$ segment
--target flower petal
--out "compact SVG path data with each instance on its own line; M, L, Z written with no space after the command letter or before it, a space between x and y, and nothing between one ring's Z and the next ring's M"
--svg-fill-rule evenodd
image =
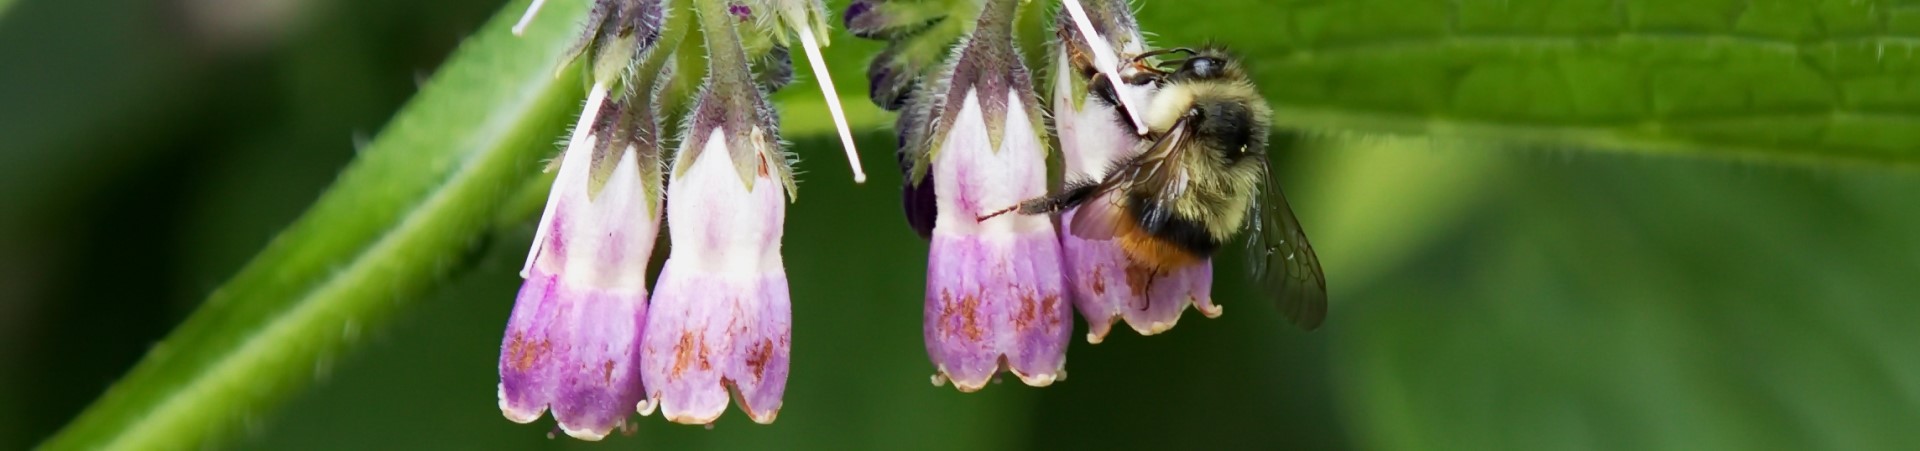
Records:
M583 290L573 293L563 287L558 305L562 306L553 333L565 335L564 345L553 353L551 365L557 385L551 407L561 429L570 436L587 440L598 440L625 422L645 393L638 370L640 333L646 318L646 292L627 290Z
M1193 305L1208 317L1217 317L1221 311L1211 303L1212 264L1208 261L1157 274L1132 263L1117 243L1111 240L1087 240L1069 233L1061 233L1067 277L1074 304L1089 325L1088 342L1101 343L1113 322L1124 319L1137 333L1151 335L1166 331L1174 326L1187 306ZM1077 211L1069 211L1063 215L1062 230L1070 227Z
M548 331L558 313L556 276L542 272L536 276L530 275L522 286L510 317L501 352L499 396L500 407L507 419L518 423L529 423L540 418L553 398L557 382L550 364L553 340Z

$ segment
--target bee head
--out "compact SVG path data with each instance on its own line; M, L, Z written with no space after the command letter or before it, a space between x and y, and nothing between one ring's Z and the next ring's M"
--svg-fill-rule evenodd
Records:
M1168 78L1177 81L1195 82L1216 81L1228 81L1245 77L1235 58L1222 47L1210 44L1195 50L1190 50L1191 56L1179 61L1179 67L1168 74Z

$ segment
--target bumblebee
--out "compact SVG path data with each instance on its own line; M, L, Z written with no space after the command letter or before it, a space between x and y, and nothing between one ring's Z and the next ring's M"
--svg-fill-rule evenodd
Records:
M1243 68L1226 50L1212 46L1199 49L1170 49L1144 53L1125 63L1123 83L1152 84L1157 88L1140 113L1149 127L1139 152L1112 165L1101 179L1070 181L1062 190L982 217L982 219L1013 211L1023 214L1052 214L1078 207L1069 231L1084 239L1116 241L1134 264L1158 274L1208 260L1214 253L1243 232L1249 234L1251 269L1293 323L1309 331L1318 327L1326 316L1325 278L1317 258L1270 169L1266 152L1272 112ZM1116 107L1112 85L1094 76L1089 90ZM1152 58L1182 53L1186 57L1153 64ZM1127 121L1124 110L1116 121Z

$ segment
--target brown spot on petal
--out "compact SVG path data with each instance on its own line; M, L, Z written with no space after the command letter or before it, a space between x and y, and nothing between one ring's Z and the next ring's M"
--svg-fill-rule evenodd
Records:
M615 367L615 362L611 360L606 360L603 365L603 380L607 386L611 386L612 382L611 380Z
M951 336L951 328L949 320L955 314L953 301L949 290L943 288L941 292L941 310L940 319L935 326L938 333L943 336Z
M509 336L507 347L507 361L514 370L524 371L530 362L523 362L523 355L525 346L524 337L524 333L516 331Z
M1061 325L1063 320L1059 312L1059 308L1060 296L1056 294L1054 295L1049 295L1043 298L1041 304L1042 311L1047 323L1051 327L1057 327Z
M704 332L701 332L699 339L699 363L701 371L708 371L712 369L712 366L709 357L711 353L710 349L707 343L704 339Z
M695 338L691 331L683 331L679 342L675 348L675 360L672 369L670 373L670 377L676 379L680 377L692 361L695 344L694 342Z
M978 295L966 295L961 298L958 308L962 316L961 333L970 340L977 341L985 334L978 321L980 301Z
M510 336L507 351L509 364L515 371L527 371L550 350L550 343L543 339L537 342L529 342L525 339L524 332L516 331Z
M1019 314L1014 317L1016 330L1025 330L1031 327L1040 314L1039 308L1039 304L1034 298L1032 293L1022 293Z
M1096 296L1103 296L1106 291L1106 285L1103 273L1106 265L1096 265L1093 270L1090 287L1093 292Z
M745 362L752 372L756 380L763 379L764 372L774 350L774 342L770 339L764 339L762 342L754 344L750 348Z

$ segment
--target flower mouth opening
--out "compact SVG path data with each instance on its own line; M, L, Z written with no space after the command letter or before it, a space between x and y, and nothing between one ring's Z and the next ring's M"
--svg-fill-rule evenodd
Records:
M753 422L764 425L775 423L780 409L776 408L763 411L755 408L738 383L732 377L721 377L719 381L721 389L727 392L732 402L740 405L740 410ZM666 420L680 424L713 426L718 420L718 415L711 418L688 414L665 416ZM651 416L661 404L659 400L664 396L664 392L656 391L639 404L637 409L641 416Z
M980 391L988 385L999 384L1001 380L1000 374L1010 373L1030 387L1046 387L1055 382L1064 381L1067 374L1063 366L1047 372L1029 374L1020 370L1012 365L1006 355L1000 355L997 360L996 368L993 372L994 376L979 382L970 383L953 379L944 364L936 365L936 372L929 377L932 386L941 387L950 383L954 384L954 388L961 393L972 393Z

